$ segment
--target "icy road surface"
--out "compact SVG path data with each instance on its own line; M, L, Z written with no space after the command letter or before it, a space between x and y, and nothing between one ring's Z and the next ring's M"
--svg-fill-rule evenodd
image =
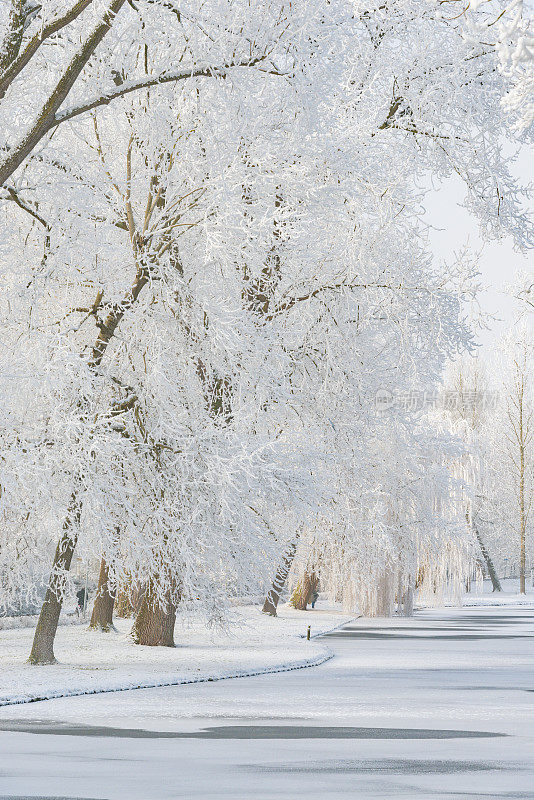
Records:
M231 798L235 800L295 800L299 798L405 798L409 800L534 800L534 605L420 611L414 619L359 620L321 639L337 656L319 668L237 680L49 701L0 709L0 800L45 799L165 800L169 798Z

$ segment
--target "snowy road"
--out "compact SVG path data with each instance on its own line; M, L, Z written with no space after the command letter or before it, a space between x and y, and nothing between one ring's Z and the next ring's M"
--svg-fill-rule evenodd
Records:
M92 798L102 800L165 800L169 798L231 798L237 800L324 798L443 800L450 798L477 800L534 800L534 606L453 609L419 612L413 620L359 620L322 640L337 656L319 668L239 680L66 699L0 709L0 800Z

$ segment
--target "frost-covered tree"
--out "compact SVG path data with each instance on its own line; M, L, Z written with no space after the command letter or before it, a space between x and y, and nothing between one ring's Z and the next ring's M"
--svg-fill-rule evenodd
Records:
M531 367L533 362L532 331L527 319L517 320L499 343L493 358L481 363L481 357L453 364L446 385L446 393L452 397L446 414L451 422L451 428L464 442L464 454L450 466L464 483L468 525L472 527L495 591L501 589L498 573L502 574L507 564L517 565L521 592L525 591L526 566L529 549L529 517L533 500L533 438L532 421L533 411Z
M301 30L305 12L313 17L324 5L310 0L303 9L296 11L291 4L282 2L234 3L230 2L194 3L188 9L164 0L142 0L130 3L120 0L44 0L40 3L28 0L9 0L3 4L0 22L0 113L2 117L3 154L0 163L0 184L4 186L16 170L30 158L39 158L38 148L61 126L93 109L108 105L120 98L147 88L199 78L223 78L239 67L277 72L271 58L286 55L291 43L285 39L287 31ZM149 49L155 60L151 73L138 69L138 52ZM106 72L95 68L95 62L107 64Z
M520 133L531 135L534 118L534 34L532 26L532 6L522 0L511 0L511 2L496 2L492 0L480 0L475 4L469 4L462 12L466 17L468 34L480 36L483 32L487 47L495 48L499 56L500 68L511 82L503 98L503 106L511 114L516 128Z
M118 15L68 96L73 105L54 110L54 136L23 164L14 131L4 153L21 168L4 190L4 246L10 265L7 325L15 365L30 348L41 374L47 374L38 405L25 384L29 410L6 428L6 447L33 475L23 494L32 508L46 483L54 486L53 523L63 527L33 660L53 659L52 642L74 546L105 559L113 586L151 582L152 608L214 597L257 582L275 550L282 552L298 530L312 529L320 507L325 531L349 531L355 548L376 512L396 534L397 550L413 553L413 539L401 515L421 517L399 488L392 509L380 505L386 492L398 485L409 458L414 417L395 416L397 447L389 451L380 440L388 435L370 399L381 389L397 392L430 385L440 372L442 359L470 341L461 308L472 291L470 271L460 265L445 270L429 263L419 216L418 176L460 173L465 180L469 205L487 236L511 232L520 246L532 235L521 209L521 188L510 176L499 142L506 123L499 104L508 79L495 69L496 55L475 38L467 41L459 24L443 18L438 5L405 0L386 6L317 2L298 4L215 3L173 13L168 4L140 3ZM41 534L34 513L20 527L46 551L53 525ZM15 491L9 513L24 521L26 512ZM15 267L24 239L28 237L24 275ZM107 47L116 35L123 61L117 65ZM179 53L180 82L167 61L170 53ZM103 98L92 91L108 81L115 86ZM8 392L17 391L12 372L4 375ZM383 467L394 452L397 469Z
M534 334L527 321L523 321L514 326L504 344L502 393L503 391L503 432L504 436L503 449L507 456L516 510L510 523L519 535L519 569L520 591L523 595L526 591L526 570L527 528L534 498Z
M463 485L460 495L464 504L466 521L476 541L495 592L502 590L493 556L494 551L499 551L493 529L488 535L487 528L496 524L496 517L502 514L499 502L492 443L490 433L493 429L496 407L497 392L488 379L485 363L479 358L467 356L448 365L443 385L441 411L446 419L453 434L461 439L464 446L460 456L450 463L450 471Z

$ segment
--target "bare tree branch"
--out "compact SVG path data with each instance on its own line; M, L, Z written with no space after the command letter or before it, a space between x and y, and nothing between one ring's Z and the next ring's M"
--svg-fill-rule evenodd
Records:
M47 231L51 231L51 226L46 221L37 211L19 197L19 195L13 187L6 186L5 189L10 200L16 203L16 205L30 215L44 227Z

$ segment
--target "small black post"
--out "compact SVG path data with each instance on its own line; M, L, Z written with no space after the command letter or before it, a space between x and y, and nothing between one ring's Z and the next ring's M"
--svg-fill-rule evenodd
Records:
M311 626L308 626L307 631L307 635L306 637L309 642L311 635Z

